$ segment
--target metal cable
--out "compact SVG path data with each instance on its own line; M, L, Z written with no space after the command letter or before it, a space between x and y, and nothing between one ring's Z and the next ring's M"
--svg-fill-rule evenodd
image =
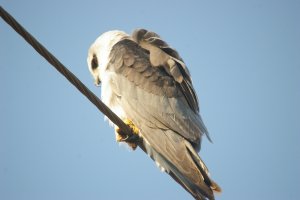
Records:
M28 43L58 71L66 78L84 95L104 114L115 124L119 127L126 136L130 136L133 135L131 128L128 126L114 113L91 91L87 87L70 71L57 59L41 44L28 32L6 11L0 5L0 12L1 16L5 22L11 26L17 33L25 39Z

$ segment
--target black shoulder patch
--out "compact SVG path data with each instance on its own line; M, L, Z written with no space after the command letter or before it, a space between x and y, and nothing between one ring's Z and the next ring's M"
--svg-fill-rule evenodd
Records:
M149 51L147 51L139 45L134 41L129 39L123 39L114 45L111 51L109 68L114 69L117 73L122 75L139 87L150 93L163 96L172 97L177 97L183 95L180 91L178 86L172 76L167 73L163 67L153 67L150 62L149 57Z

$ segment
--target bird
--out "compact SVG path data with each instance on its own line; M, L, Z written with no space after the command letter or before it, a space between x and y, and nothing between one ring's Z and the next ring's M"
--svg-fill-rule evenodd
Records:
M87 61L89 70L94 80L95 85L101 86L101 99L112 111L132 129L134 137L126 135L120 128L114 125L117 142L126 142L134 150L139 147L152 158L160 169L168 174L197 200L215 200L214 193L222 192L220 186L211 179L208 169L198 153L201 147L201 140L205 134L210 142L211 140L200 114L198 98L192 83L191 75L187 67L177 51L171 47L156 33L145 29L135 29L131 35L119 30L113 30L103 33L93 42L88 51Z

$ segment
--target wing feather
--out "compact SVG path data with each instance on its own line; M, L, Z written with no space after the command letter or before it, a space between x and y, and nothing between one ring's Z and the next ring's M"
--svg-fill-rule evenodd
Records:
M198 99L193 87L191 78L188 70L184 62L176 50L170 47L166 42L161 39L159 35L153 32L142 29L138 29L133 32L132 36L133 40L140 44L144 48L150 52L150 59L151 63L155 66L159 65L164 66L167 72L178 82L183 93L191 109L195 112L199 112L199 108Z
M173 129L177 133L190 141L193 145L195 147L199 148L202 134L208 134L206 129L199 114L194 112L189 108L189 104L178 82L175 81L171 75L167 73L163 67L153 67L149 61L149 54L145 51L137 44L130 40L126 39L117 43L112 49L110 63L107 69L115 70L117 74L125 77L144 92L144 98L142 95L144 105L142 106L150 108L149 112L153 115L161 114L159 120L169 128ZM134 63L130 63L129 67L126 63L119 60L126 55L126 59L134 60ZM150 101L145 97L147 93L154 94ZM116 65L118 68L115 68L115 62L118 61ZM120 63L124 64L120 67L119 67ZM163 104L163 108L159 106Z

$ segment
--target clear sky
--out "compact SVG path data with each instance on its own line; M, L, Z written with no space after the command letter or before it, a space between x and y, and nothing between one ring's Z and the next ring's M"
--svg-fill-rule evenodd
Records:
M101 89L95 87L86 63L87 52L90 45L102 32L114 29L119 29L131 33L134 28L146 28L157 32L172 46L177 49L190 69L196 90L200 100L201 114L213 140L213 144L204 139L200 154L210 169L212 177L223 187L223 193L215 198L222 200L283 199L300 200L300 184L300 89L300 2L289 0L265 0L243 1L238 0L218 1L114 1L60 1L56 0L44 2L31 0L23 1L1 0L1 5L8 11L31 33L95 93L100 95ZM0 200L7 200L89 200L142 199L146 200L161 199L191 199L193 198L167 175L159 171L151 159L140 150L131 151L115 142L113 130L103 119L103 115L63 77L40 56L1 19L0 26Z

